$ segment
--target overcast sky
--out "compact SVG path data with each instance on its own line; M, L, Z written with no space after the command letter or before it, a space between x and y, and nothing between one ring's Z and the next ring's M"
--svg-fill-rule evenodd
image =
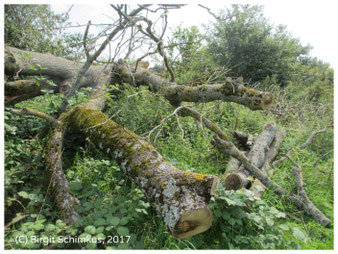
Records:
M314 47L310 54L331 64L333 67L337 67L337 55L336 57L337 45L337 6L336 1L291 1L285 0L283 1L250 1L250 3L260 4L264 5L265 16L270 19L270 21L276 25L280 24L287 25L287 29L295 37L300 39L303 45L309 44ZM83 3L80 5L74 5L70 12L70 21L81 24L86 24L89 19L94 23L102 23L111 21L110 18L114 11L106 4L96 2L89 4ZM179 10L173 10L169 12L169 25L176 26L180 24L187 26L206 24L214 18L208 12L195 4L191 3L190 5L184 7ZM218 13L219 9L231 3L235 3L235 1L203 1L203 4L211 8L213 12ZM59 1L54 1L52 7L55 12L62 12L68 10L70 6L69 4L59 4ZM236 3L248 3L248 1L236 1ZM85 28L78 28L78 31L83 32ZM155 1L146 1L150 3Z

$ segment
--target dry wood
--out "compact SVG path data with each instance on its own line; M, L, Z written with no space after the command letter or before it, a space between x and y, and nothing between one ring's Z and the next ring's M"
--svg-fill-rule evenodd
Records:
M244 105L253 110L257 110L268 109L274 103L274 99L271 93L260 92L252 89L249 89L240 84L234 86L232 82L226 82L222 84L207 85L203 85L195 87L175 84L176 83L165 80L148 70L140 68L136 70L128 65L123 61L119 61L118 63L113 65L112 74L116 74L111 77L116 83L125 82L134 85L147 85L168 99L172 105L178 107L182 101L191 102L208 102L216 100L220 100L229 102L233 102Z
M29 108L23 108L25 109L18 110L14 109L10 109L10 111L12 114L19 115L31 115L39 117L44 119L50 122L54 125L60 124L60 121L59 121L52 117L42 112Z
M274 139L277 131L277 124L273 122L268 122L263 128L262 132L255 141L253 146L248 155L248 157L255 166L259 168L263 165L265 159L265 155ZM240 189L244 187L249 188L251 187L251 181L250 177L252 173L242 165L235 173L230 174L226 177L225 184L226 189L231 190L231 189L236 190Z
M243 132L236 130L232 131L230 131L230 132L237 141L236 144L237 144L242 147L243 147L243 150L250 150L253 144L253 140L254 138L252 134L247 134Z
M323 226L328 226L332 222L309 200L307 200L298 195L291 193L271 180L266 173L258 168L244 155L235 147L233 143L219 138L220 137L214 136L214 143L221 151L234 157L239 160L243 165L244 163L245 168L251 171L252 175L261 181L265 186L269 188L278 195L285 196L289 198L291 202L295 205L300 209L303 210L312 217Z
M48 183L48 190L51 196L52 196L57 207L61 218L68 223L72 224L81 217L79 215L75 210L75 207L78 203L76 199L70 194L70 187L63 170L61 158L62 154L63 138L65 133L65 129L60 125L51 131L49 139L47 140L45 152L45 166L47 171Z
M286 132L283 128L282 130L278 130L275 136L275 138L266 154L265 155L265 160L263 165L261 168L261 170L266 172L269 177L273 176L274 171L270 164L274 159L278 153L279 150L282 142L283 137L285 136ZM264 193L267 187L263 185L260 180L256 179L252 185L251 189L255 192L256 196L256 197L261 198Z

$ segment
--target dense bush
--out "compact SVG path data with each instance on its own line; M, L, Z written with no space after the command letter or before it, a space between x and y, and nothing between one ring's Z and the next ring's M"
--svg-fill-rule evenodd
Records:
M211 31L209 37L209 51L217 63L231 68L231 76L241 76L253 82L261 81L268 76L276 76L279 83L286 86L293 64L309 53L310 47L305 47L301 45L298 39L292 37L286 30L285 26L274 27L269 20L263 16L263 6L237 5L232 5L232 7L221 11L219 20L210 27L208 31Z

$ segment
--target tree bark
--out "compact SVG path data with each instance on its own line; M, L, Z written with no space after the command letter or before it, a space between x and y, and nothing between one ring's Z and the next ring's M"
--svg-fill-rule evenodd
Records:
M69 89L76 75L84 64L78 63L60 57L56 57L52 55L22 50L15 48L6 46L5 55L5 74L11 77L15 76L18 74L26 76L34 76L32 75L46 76L56 84L56 88L61 93L66 93ZM102 85L107 79L110 73L110 68L103 66L97 66L91 65L84 74L81 80L79 87L94 87L98 84ZM37 84L34 88L34 83L25 81L24 85L28 88L20 87L23 89L28 89L36 91L35 96L40 95L39 91L41 90ZM55 89L53 86L46 86L51 89ZM10 82L8 85L14 86ZM7 91L12 88L6 88Z
M263 128L262 132L255 141L253 146L248 155L248 159L258 168L262 167L265 159L265 155L275 137L277 130L277 124L273 122L268 122ZM235 173L230 174L226 177L225 184L226 189L231 190L237 190L243 188L243 187L250 188L252 183L251 184L252 178L250 180L251 172L242 165Z
M135 85L146 85L158 92L165 97L175 106L179 106L182 101L191 102L208 102L216 100L220 100L228 102L234 102L248 107L253 110L269 109L274 102L274 99L271 93L262 92L247 88L240 84L229 82L223 84L207 85L203 85L196 87L179 85L173 82L167 81L143 68L137 68L136 70L122 61L106 66L90 66L86 71L81 79L81 81L76 88L92 86L93 87L99 84L103 84L107 81L107 77L111 74L110 83L117 83L126 82ZM6 47L5 54L5 75L14 76L18 73L29 76L34 75L43 75L47 76L57 84L60 92L63 89L72 90L71 86L77 73L81 70L83 64L70 61L63 58L41 53L26 51L10 47Z
M73 224L76 220L80 218L79 214L75 210L75 206L78 202L70 193L70 188L69 183L65 176L62 165L62 154L63 138L65 133L65 129L60 125L59 125L50 132L50 136L46 143L45 156L45 165L46 167L49 186L48 187L49 192L53 198L62 219L68 223Z
M261 170L257 167L245 156L236 148L232 142L225 140L215 136L214 138L216 147L221 151L234 157L240 161L245 167L247 169L251 172L253 176L260 180L266 187L271 189L275 194L288 197L290 201L300 209L303 210L312 217L323 226L328 226L331 222L310 200L301 196L291 193L271 180L266 173Z
M284 137L286 133L284 129L280 129L282 130L278 130L275 136L275 138L266 154L265 155L265 160L263 165L261 168L262 171L266 172L266 173L270 178L273 174L275 170L271 167L271 163L277 155L281 145L283 138ZM256 196L256 197L261 198L265 192L266 188L261 182L261 181L256 178L252 185L251 189L255 192Z
M228 102L234 102L248 107L253 110L269 109L274 102L273 94L258 91L247 88L240 84L236 85L230 82L225 82L224 84L204 85L195 87L176 84L176 83L165 80L148 70L141 68L134 69L122 61L120 61L113 65L112 73L117 74L112 77L117 83L122 82L126 82L133 85L146 85L152 88L153 90L158 92L170 101L173 106L179 106L182 101L189 102L208 102L216 100L220 100Z
M207 205L216 188L218 180L215 176L180 171L172 165L158 153L152 145L141 139L134 133L120 126L99 111L83 106L71 110L67 115L66 120L71 128L76 130L80 130L87 135L93 143L109 157L118 163L118 164L127 176L132 179L145 194L148 199L153 203L157 211L163 218L166 225L172 233L175 238L185 238L206 231L211 225L213 216Z

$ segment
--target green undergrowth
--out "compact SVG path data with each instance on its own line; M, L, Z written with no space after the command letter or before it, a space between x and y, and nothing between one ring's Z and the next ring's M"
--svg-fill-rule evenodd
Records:
M291 204L287 197L280 197L267 190L261 200L256 200L250 191L225 191L221 183L218 188L216 197L212 198L209 206L215 216L211 229L206 232L184 240L174 239L142 192L123 173L113 162L109 160L86 139L78 133L67 133L63 156L63 163L71 191L79 201L76 209L82 218L74 225L70 226L59 219L57 210L48 192L42 154L49 124L44 120L30 116L14 116L5 110L5 249L12 249L211 249L333 249L333 229L323 227ZM108 105L105 113L115 121L153 143L160 153L168 159L173 165L182 170L217 175L222 179L229 158L215 149L211 144L214 135L194 119L173 116L163 120L174 111L163 98L153 95L143 88L140 93L132 97L138 90L127 85L123 90L116 90L107 95ZM330 124L330 120L309 110L311 105L300 110L298 114L289 114L284 117L277 117L270 112L252 111L244 107L231 103L215 103L199 104L194 107L216 124L231 138L230 131L235 129L258 136L266 121L276 121L280 128L285 128L287 132L277 158L293 148L292 158L301 166L306 190L309 197L319 209L333 221L333 128L329 129L326 133L318 134L310 145L300 151L299 146L304 143L314 130L322 129ZM16 108L30 107L53 115L60 103L60 97L48 94L16 105ZM289 191L297 191L291 171L294 167L289 161L285 161L274 170L272 179ZM27 242L21 244L17 239L31 239ZM41 239L39 243L33 242L33 236ZM53 241L52 237L63 240L63 242ZM76 241L65 243L67 239ZM298 120L301 113L302 121Z

